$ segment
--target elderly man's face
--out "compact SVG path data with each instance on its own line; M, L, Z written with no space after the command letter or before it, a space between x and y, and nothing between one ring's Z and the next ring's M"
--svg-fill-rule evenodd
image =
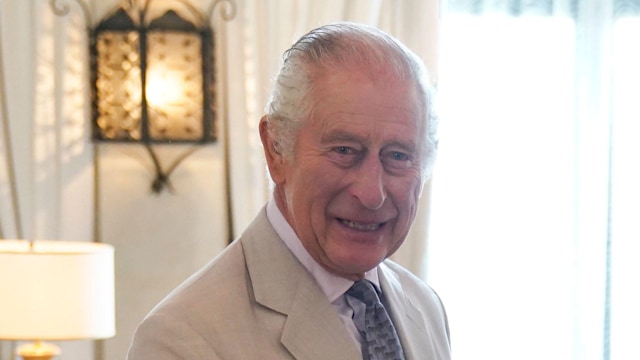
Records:
M330 72L317 81L314 94L315 106L311 117L301 128L296 142L295 153L291 161L282 160L276 166L270 161L270 170L277 185L276 196L286 217L307 250L316 261L332 273L352 279L360 277L394 252L402 243L415 216L422 185L422 160L420 150L424 144L425 124L414 85L405 83L384 74L373 77L363 70Z

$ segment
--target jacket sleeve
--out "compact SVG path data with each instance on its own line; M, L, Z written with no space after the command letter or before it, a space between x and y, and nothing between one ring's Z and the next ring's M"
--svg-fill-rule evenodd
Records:
M214 349L209 346L200 334L184 322L161 313L153 313L142 322L136 331L127 355L127 360L199 360L203 359L218 360L219 358L215 353Z

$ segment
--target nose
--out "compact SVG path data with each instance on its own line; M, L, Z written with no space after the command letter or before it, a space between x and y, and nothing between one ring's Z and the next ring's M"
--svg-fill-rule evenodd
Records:
M383 165L382 164L377 156L371 156L364 161L354 175L354 180L351 186L352 195L357 198L362 205L371 210L375 210L381 208L386 199L386 192L383 179L384 173Z

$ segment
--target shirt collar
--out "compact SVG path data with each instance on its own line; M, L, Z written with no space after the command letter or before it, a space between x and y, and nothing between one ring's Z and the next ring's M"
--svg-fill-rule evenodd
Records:
M268 202L266 210L268 220L284 243L316 281L331 303L341 296L353 285L354 281L341 277L331 273L315 261L304 247L293 229L284 217L272 196ZM380 290L377 267L365 273L365 278L370 281Z

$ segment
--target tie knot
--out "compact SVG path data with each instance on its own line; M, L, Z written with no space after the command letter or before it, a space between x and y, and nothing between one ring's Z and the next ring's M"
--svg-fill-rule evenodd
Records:
M346 293L362 302L368 307L373 306L376 304L380 303L380 300L374 286L370 281L366 280L357 280L354 284Z

